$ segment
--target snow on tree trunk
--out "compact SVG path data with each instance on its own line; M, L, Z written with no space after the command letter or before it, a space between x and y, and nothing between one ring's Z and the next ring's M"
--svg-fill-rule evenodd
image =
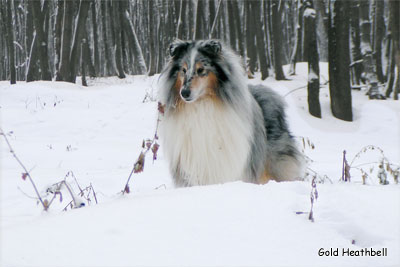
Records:
M305 49L307 57L308 63L308 105L310 114L316 117L321 118L321 109L319 99L319 61L316 32L316 12L313 8L309 7L304 10L304 31Z
M352 101L350 81L350 62L349 57L350 53L349 48L349 1L331 0L329 10L329 41L328 45L329 51L329 88L332 114L337 118L347 121L352 121Z

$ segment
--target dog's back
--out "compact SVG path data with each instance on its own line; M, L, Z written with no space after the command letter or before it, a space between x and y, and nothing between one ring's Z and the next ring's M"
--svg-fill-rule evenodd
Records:
M263 178L266 183L270 178L278 181L289 180L299 180L303 171L304 160L302 155L297 148L294 140L290 133L286 120L285 109L285 104L282 97L267 87L259 85L249 85L249 89L252 95L261 109L264 121L264 125L266 132L266 144L265 148L266 160L265 173Z

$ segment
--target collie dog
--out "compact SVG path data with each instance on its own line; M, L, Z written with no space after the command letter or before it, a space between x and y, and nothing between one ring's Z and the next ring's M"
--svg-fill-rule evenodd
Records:
M191 41L176 40L169 47L170 58L159 79L159 99L164 106L164 115L160 123L160 135L163 144L164 154L169 162L170 169L176 186L189 186L215 184L241 180L260 184L265 183L271 179L278 181L301 179L303 165L303 158L290 134L285 118L283 98L264 86L247 85L247 79L239 57L229 48L217 40Z

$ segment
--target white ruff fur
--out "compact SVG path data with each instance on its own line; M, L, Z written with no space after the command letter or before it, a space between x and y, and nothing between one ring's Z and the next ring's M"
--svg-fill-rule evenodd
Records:
M240 180L244 180L245 170L250 149L251 129L245 119L238 114L233 109L222 104L217 104L213 101L209 99L205 100L203 99L188 104L184 104L178 111L171 114L166 114L161 123L161 136L163 137L164 151L170 161L170 167L175 170L178 164L180 173L189 185L200 185L222 183Z

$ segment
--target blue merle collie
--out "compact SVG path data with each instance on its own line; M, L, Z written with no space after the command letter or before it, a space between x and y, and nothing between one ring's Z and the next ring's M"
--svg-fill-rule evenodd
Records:
M159 94L160 102L165 105L164 112L160 127L163 144L164 154L169 162L170 169L176 186L189 186L215 184L241 180L254 183L263 184L270 180L289 181L300 179L303 168L303 158L290 134L285 117L283 99L267 87L248 85L245 72L239 58L233 51L216 40L194 41L175 40L169 47L170 59L160 77L159 84Z

